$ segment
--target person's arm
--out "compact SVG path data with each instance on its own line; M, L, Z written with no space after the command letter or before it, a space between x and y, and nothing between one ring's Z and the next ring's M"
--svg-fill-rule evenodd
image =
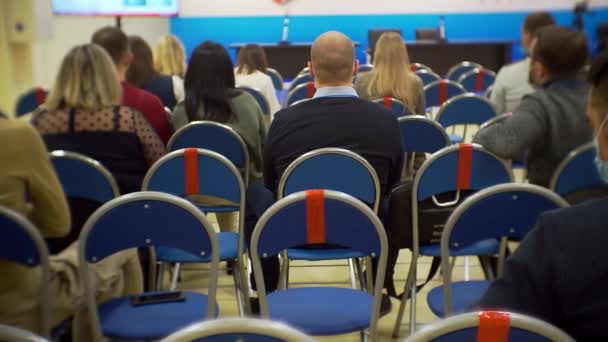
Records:
M145 101L148 101L151 110L155 115L155 124L150 121L150 125L156 132L164 144L166 144L170 138L173 132L172 126L169 121L169 116L165 109L165 108L160 99L157 96L152 95Z
M270 77L268 77L265 83L265 88L264 86L263 92L269 104L270 108L270 112L271 122L273 115L281 109L274 86Z
M28 164L24 166L24 170L27 174L27 187L33 208L31 218L34 224L38 227L45 238L61 237L67 235L70 230L70 214L69 209L63 189L49 158L46 148L39 134L28 124L23 124L24 129L21 135L23 139L21 143L30 142L29 154L22 159Z
M490 287L476 305L476 307L485 310L505 310L522 313L550 321L552 320L553 305L560 305L554 302L553 293L555 278L554 264L551 262L553 254L561 252L555 246L553 233L553 225L547 221L543 215L539 221L537 227L530 232L511 256L506 260L503 276L492 283Z
M392 140L393 152L393 158L394 162L392 166L389 174L388 183L388 187L387 192L390 193L393 187L395 187L400 181L404 165L404 161L405 155L402 149L402 143L401 130L398 123L395 118L395 124L392 128L393 133L389 134Z
M424 91L424 87L419 77L416 77L416 85L415 89L416 93L416 101L415 114L423 116L426 116L426 99Z
M175 99L176 99L176 103L180 103L181 102L185 99L185 95L184 82L179 76L173 75L172 78L173 87Z
M521 104L510 118L489 126L479 131L474 138L473 142L483 145L486 149L502 158L508 159L523 160L526 152L534 145L541 143L546 134L547 124L544 109L534 97L528 96L523 99Z
M506 89L503 78L504 78L504 69L501 69L498 73L495 80L491 93L490 101L491 101L495 109L497 114L501 114L506 112Z
M272 122L267 134L265 142L263 146L263 154L262 158L263 166L263 175L264 183L265 187L271 191L271 192L276 193L276 188L278 181L278 176L274 167L274 148L275 144L274 140L276 135L275 131L278 129L277 126L279 123L276 118L275 121Z
M149 124L142 114L132 109L131 114L133 118L135 134L137 135L143 148L145 158L149 166L150 166L164 155L166 154L166 148L163 142Z

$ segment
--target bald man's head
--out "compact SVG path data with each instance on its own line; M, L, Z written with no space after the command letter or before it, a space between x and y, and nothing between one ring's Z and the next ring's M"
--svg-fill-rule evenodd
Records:
M353 42L345 35L339 32L331 31L321 35L316 39L311 48L311 58L312 70L318 88L319 84L328 86L348 83L352 83L352 79L357 66L355 63L355 54Z

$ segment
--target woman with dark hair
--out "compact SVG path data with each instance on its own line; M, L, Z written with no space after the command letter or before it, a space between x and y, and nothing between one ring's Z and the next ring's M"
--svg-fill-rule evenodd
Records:
M155 71L152 50L146 41L138 36L130 36L129 41L130 47L134 57L126 75L126 81L159 97L164 106L172 110L178 102L184 101L184 89L183 80L178 76L163 75Z
M272 79L266 74L267 66L267 59L264 51L259 45L253 44L248 44L239 50L237 58L237 67L235 70L235 81L237 86L245 86L259 90L266 98L270 107L271 117L281 108L273 84Z
M222 123L231 127L241 136L247 147L250 161L248 178L250 183L261 178L262 174L262 145L266 137L266 128L261 110L252 96L244 91L235 88L235 81L232 62L225 48L219 44L207 41L198 46L192 53L185 77L185 100L176 106L173 116L173 122L176 130L193 121L206 120ZM217 215L221 231L227 231L233 228L227 215Z

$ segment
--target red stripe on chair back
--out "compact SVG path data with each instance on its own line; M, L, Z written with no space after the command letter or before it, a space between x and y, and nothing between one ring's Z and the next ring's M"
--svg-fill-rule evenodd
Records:
M198 152L197 148L186 148L184 152L184 161L185 183L186 194L191 195L200 193L199 188L199 181L198 158Z
M447 102L447 82L444 80L440 80L439 87L439 102L441 106L446 100Z
M507 342L509 338L510 320L508 313L488 311L490 312L480 312L479 317L479 324L476 341L479 342Z
M411 63L413 64L410 64L410 69L412 72L416 72L417 70L417 65L415 63Z
M393 102L391 97L383 97L383 104L386 108L390 109L392 108L392 104Z
M307 98L312 98L314 95L316 91L316 89L313 82L308 82L307 85Z
M325 226L324 199L324 190L306 190L306 204L307 242L310 244L326 243Z
M460 144L459 147L458 163L457 176L457 182L456 186L457 190L466 190L470 189L473 148L471 144Z
M44 103L46 99L46 93L43 88L38 87L35 89L36 101L37 99L37 104L40 105Z
M479 92L483 90L484 80L485 72L483 68L478 68L479 71L476 76L476 80L475 89Z

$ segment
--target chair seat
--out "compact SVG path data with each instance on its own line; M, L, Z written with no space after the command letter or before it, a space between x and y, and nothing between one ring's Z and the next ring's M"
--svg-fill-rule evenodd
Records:
M490 281L481 280L476 281L456 282L451 285L452 292L453 314L457 314L467 312L473 304L480 299L490 285ZM443 299L443 286L439 286L432 289L427 296L427 302L432 312L439 317L445 317L445 313Z
M205 213L210 213L227 212L238 212L240 207L236 206L211 206L197 205L199 209Z
M158 261L173 263L199 263L210 262L210 256L203 258L178 249L165 247L156 247L156 256ZM220 261L232 260L237 258L238 254L238 241L239 237L237 233L231 232L218 232L217 236L220 249Z
M333 260L356 258L364 257L365 255L361 252L350 249L319 249L297 248L292 249L288 249L288 256L290 260L303 260L310 261Z
M136 306L131 305L129 296L113 299L100 305L98 309L101 325L104 336L115 339L146 340L158 340L190 324L209 318L206 313L209 298L205 295L193 292L183 292L186 300L182 302L164 303ZM218 315L219 310L216 303L214 318Z
M373 296L365 292L346 288L322 287L305 287L303 288L293 288L286 290L272 292L267 298L270 318L276 320L283 321L311 335L336 335L363 330L369 328L373 301Z
M451 256L465 256L488 255L494 255L499 253L500 244L498 240L494 239L490 239L486 240L480 241L471 245L456 249L451 250L450 253ZM419 251L420 255L431 256L437 257L441 256L441 251L440 244L432 244L432 245L419 246Z
M448 134L450 141L453 144L458 144L463 142L463 138L461 136L454 134Z

